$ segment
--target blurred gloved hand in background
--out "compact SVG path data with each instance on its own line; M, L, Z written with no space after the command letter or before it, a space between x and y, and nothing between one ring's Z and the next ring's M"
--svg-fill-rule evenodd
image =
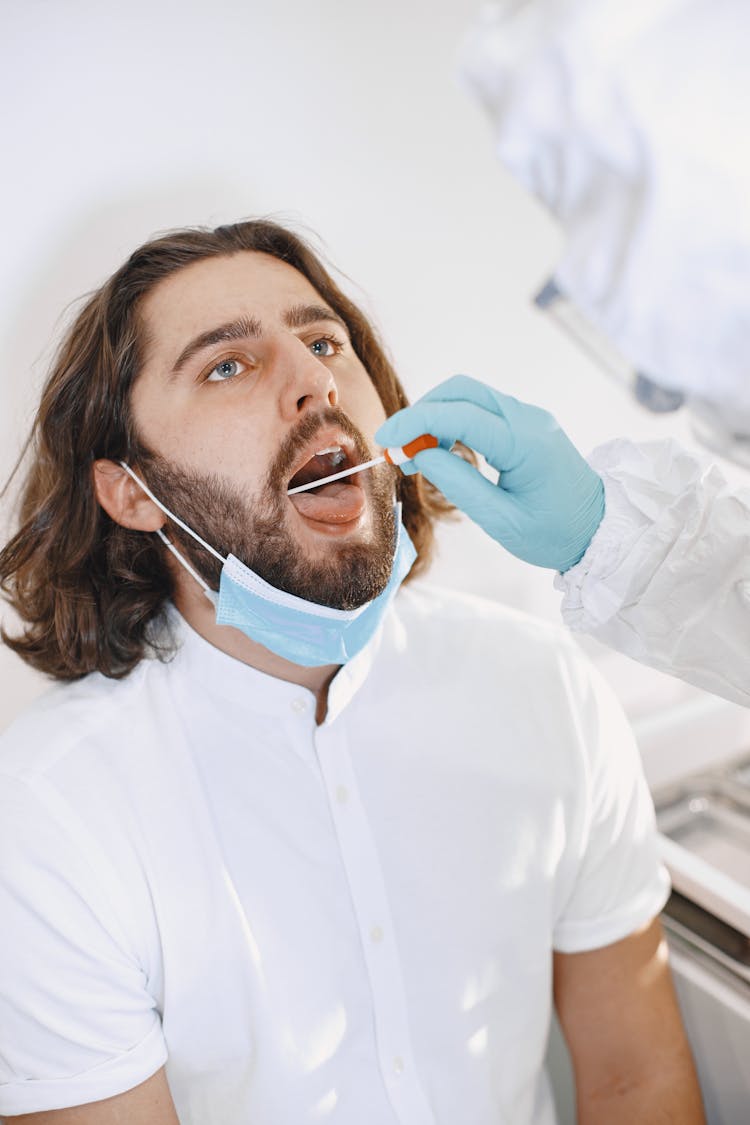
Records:
M408 472L420 472L452 502L513 555L534 565L565 571L578 562L586 550L604 514L604 489L601 479L580 454L550 414L460 374L439 385L414 404L392 416L379 429L374 438L383 447L400 446L426 432L438 437L441 447L420 452L403 469ZM470 464L448 450L459 440L480 454L500 474L497 483L492 483Z

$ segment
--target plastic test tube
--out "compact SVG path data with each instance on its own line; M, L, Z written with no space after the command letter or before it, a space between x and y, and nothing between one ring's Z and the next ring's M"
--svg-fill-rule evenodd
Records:
M397 466L410 460L419 452L429 448L436 448L439 444L438 439L430 434L423 434L407 443L402 447L391 447L384 450L383 460L392 465Z

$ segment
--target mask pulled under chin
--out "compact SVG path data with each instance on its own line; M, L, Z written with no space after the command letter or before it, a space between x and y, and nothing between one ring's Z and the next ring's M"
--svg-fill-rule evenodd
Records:
M308 667L345 664L361 650L375 634L390 604L417 557L417 552L401 520L401 504L395 507L397 539L390 579L385 589L373 600L354 610L341 610L320 605L276 589L231 554L222 567L219 593L205 588L206 595L216 607L216 622L237 628L252 640L291 662Z
M125 461L119 464L152 501L162 511L222 564L219 593L214 592L161 530L156 532L180 564L199 584L216 609L216 623L232 626L276 654L294 663L308 667L348 663L375 634L390 604L417 557L417 552L402 522L400 502L394 505L397 539L390 579L382 593L370 602L352 611L338 610L302 599L273 587L234 556L224 557L161 502Z

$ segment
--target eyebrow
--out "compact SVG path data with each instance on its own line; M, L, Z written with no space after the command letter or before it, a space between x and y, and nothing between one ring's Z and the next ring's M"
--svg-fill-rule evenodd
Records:
M287 327L294 329L298 329L323 321L331 321L336 323L348 333L348 326L341 316L325 305L307 304L298 304L288 309L282 318Z
M192 339L181 351L171 371L170 378L175 378L195 355L219 343L260 338L263 334L260 320L252 316L241 316L233 320L209 329ZM308 304L298 304L287 309L281 318L286 326L292 329L299 329L323 321L335 322L348 333L348 325L336 312L324 305Z

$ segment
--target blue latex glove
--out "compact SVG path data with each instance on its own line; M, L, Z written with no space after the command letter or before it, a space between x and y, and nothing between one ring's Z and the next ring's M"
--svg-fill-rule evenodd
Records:
M402 467L408 472L419 471L452 502L516 557L536 565L565 571L582 558L604 514L604 485L548 412L499 392L471 378L458 375L446 381L411 406L390 417L379 429L374 438L383 447L400 446L426 432L438 437L442 447L423 451ZM448 450L458 440L481 454L500 475L497 485L487 480L479 471Z

